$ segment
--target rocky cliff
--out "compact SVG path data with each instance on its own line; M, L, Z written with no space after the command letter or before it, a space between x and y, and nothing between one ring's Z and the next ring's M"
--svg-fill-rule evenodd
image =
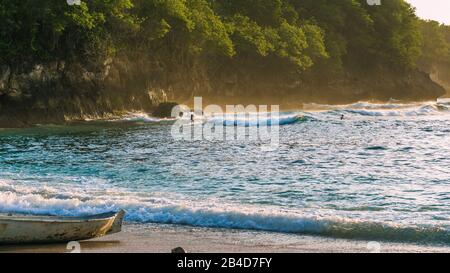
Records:
M190 103L194 96L203 96L206 103L261 104L278 104L287 108L298 108L306 102L329 103L349 103L364 100L387 101L391 99L407 101L433 100L445 94L445 90L425 73L416 71L404 72L396 74L379 69L370 73L360 73L346 74L339 78L328 79L326 74L323 80L300 81L293 85L288 85L271 78L257 78L235 72L218 74L214 77L205 72L179 70L166 73L143 63L139 63L124 58L114 60L106 59L101 69L91 70L80 65L73 65L65 68L64 64L38 65L31 71L18 73L6 66L0 66L0 127L21 127L49 123L60 123L71 120L106 118L121 115L128 111L145 111L151 113L160 103L171 101ZM433 75L434 79L443 77Z

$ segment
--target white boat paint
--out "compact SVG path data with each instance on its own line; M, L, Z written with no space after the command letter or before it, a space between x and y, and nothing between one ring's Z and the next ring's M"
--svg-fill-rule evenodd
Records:
M11 215L0 214L0 244L20 244L43 243L59 243L64 242L85 240L100 237L111 234L120 232L125 213L122 209L121 211L82 217L67 217L45 216Z

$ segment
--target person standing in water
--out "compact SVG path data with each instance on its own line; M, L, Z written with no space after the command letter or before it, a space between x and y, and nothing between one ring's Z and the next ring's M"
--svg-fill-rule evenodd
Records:
M341 115L341 120L344 120L345 118L344 114Z

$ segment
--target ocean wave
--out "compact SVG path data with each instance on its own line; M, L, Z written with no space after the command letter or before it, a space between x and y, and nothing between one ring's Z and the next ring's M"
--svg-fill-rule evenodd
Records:
M307 104L303 107L305 111L310 111L324 115L343 115L373 117L413 117L417 116L440 115L444 113L449 113L450 108L446 101L439 101L437 102L411 103L387 103L383 104L379 103L361 102L345 105L331 105L311 104Z
M246 115L239 113L235 115L231 114L226 114L214 116L208 115L194 115L194 124L198 124L213 123L217 125L246 127L259 126L290 125L302 122L322 120L327 120L330 116L341 116L382 117L410 117L446 114L450 114L450 102L446 100L441 100L437 102L409 103L402 103L394 102L384 103L361 102L345 105L335 105L317 104L313 103L305 104L302 112L282 112L272 116L271 113L251 113ZM178 119L174 118L164 119L154 117L142 112L133 112L120 119L114 119L113 121L140 123L158 123L166 121L174 121ZM182 118L178 118L187 125L191 125L190 114L185 114Z
M280 125L280 126L298 123L304 121L309 121L313 119L312 117L301 115L303 114L291 113L282 113L275 116L271 116L271 113L253 114L254 113L248 115L240 114L235 115L227 114L215 116L211 116L205 115L206 116L196 115L194 117L194 124L198 124L213 123L217 125L228 126L250 127L255 126L271 126ZM158 123L166 121L175 121L175 118L168 119L164 119L153 117L147 114L137 112L139 113L131 113L120 119L114 119L113 121L123 122L146 123ZM180 120L181 122L185 121L186 125L192 125L189 115L184 115Z
M304 115L300 113L277 113L277 116L270 113L262 113L258 114L252 113L247 115L243 114L227 114L212 116L208 115L202 116L195 116L194 122L187 118L183 118L180 120L182 124L187 125L197 125L214 124L215 126L236 127L247 127L280 126L289 125L302 122L312 121L315 119L308 115Z
M174 119L165 119L153 117L145 113L139 112L135 112L137 113L130 113L128 114L124 117L120 119L116 119L112 121L128 122L132 122L149 123L158 123L163 121L172 120Z
M355 115L373 117L411 117L420 116L437 115L442 114L442 112L448 111L447 107L436 104L434 105L423 105L419 107L403 108L395 108L387 110L385 109L374 110L366 109L346 109L334 110L328 113L342 115L340 114L349 115Z
M383 110L409 108L416 107L420 104L411 104L389 103L379 103L365 102L361 102L351 104L347 104L335 105L324 104L310 103L304 104L304 109L308 111L322 111L343 110L347 109L362 110Z
M222 118L213 118L211 121L216 124L226 126L242 126L246 127L259 126L281 126L293 124L305 121L311 120L310 117L302 116L304 115L293 113L295 114L282 114L271 117L270 114L256 115L251 115L247 116L241 115L232 116L228 115Z
M166 198L171 194L163 193L151 196L141 193L126 191L119 188L113 188L105 190L79 186L72 187L70 192L61 192L63 188L47 187L44 191L36 186L31 187L23 185L15 186L15 182L1 181L0 186L0 212L51 215L76 216L123 209L127 210L126 221L144 223L157 223L187 225L199 227L238 229L242 229L325 236L337 238L394 241L405 242L450 244L450 231L442 227L433 227L407 226L373 222L333 216L328 217L301 210L292 211L276 209L272 207L253 207L249 205L229 204L212 200L194 201L184 200L178 197Z

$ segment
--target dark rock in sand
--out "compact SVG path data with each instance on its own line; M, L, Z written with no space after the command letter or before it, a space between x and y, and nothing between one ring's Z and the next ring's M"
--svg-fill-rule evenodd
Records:
M153 110L152 116L160 118L171 118L172 116L172 109L180 104L173 102L166 102L158 105L154 111Z
M175 254L178 254L187 253L182 247L178 247L173 249L172 250L171 252Z

